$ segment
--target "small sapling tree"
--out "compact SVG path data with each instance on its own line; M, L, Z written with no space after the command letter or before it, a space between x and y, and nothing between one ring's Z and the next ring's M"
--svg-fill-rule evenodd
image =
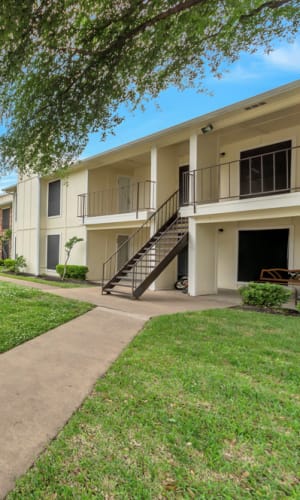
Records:
M2 245L2 249L3 259L5 259L9 258L9 252L7 246L9 243L11 239L12 234L12 230L9 228L10 229L6 229L2 235L0 235L0 241Z
M75 236L71 238L65 243L65 248L66 256L64 264L64 268L61 280L64 280L66 273L67 269L67 265L69 261L71 254L72 250L76 244L84 240L82 239L84 238L79 238L76 236Z

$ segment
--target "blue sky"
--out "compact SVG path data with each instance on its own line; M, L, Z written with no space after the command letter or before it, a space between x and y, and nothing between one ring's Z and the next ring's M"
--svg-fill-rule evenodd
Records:
M145 111L137 111L132 114L125 111L125 121L115 129L115 135L111 135L102 143L98 134L91 134L86 148L82 155L82 159L99 153L166 128L241 100L290 82L300 78L300 37L292 44L284 43L278 44L276 50L267 55L262 52L250 55L243 53L238 61L228 68L220 80L208 76L204 83L210 93L197 93L193 88L181 92L172 87L164 91L156 101L151 101L145 104ZM0 190L16 182L16 174L12 173L8 175L0 177Z

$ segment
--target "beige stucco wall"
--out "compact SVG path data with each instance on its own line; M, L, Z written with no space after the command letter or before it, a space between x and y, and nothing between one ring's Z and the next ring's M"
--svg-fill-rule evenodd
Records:
M22 255L26 258L27 266L26 271L30 273L36 273L37 251L37 241L38 233L37 229L38 211L37 203L39 186L39 181L37 177L32 178L25 178L19 181L17 188L17 211L14 229L14 233L16 244L15 251L18 255Z
M64 245L69 238L73 236L81 237L86 239L86 230L81 219L77 217L77 195L86 190L87 186L87 175L86 171L78 171L61 180L61 212L59 216L52 217L48 217L47 213L48 207L48 185L50 181L57 180L53 178L49 181L45 179L39 180L37 177L21 179L18 184L17 193L17 217L15 222L16 252L26 258L27 264L26 272L37 274L37 264L39 261L39 273L53 274L53 271L48 271L46 267L47 243L47 235L51 235L56 234L60 235L60 262L63 262L65 254L64 249ZM86 246L84 242L76 244L71 255L70 263L77 264L85 264L86 260ZM40 218L38 204L39 194L39 184L40 186ZM40 247L40 254L38 257L38 243Z
M197 147L197 171L195 179L195 194L197 202L214 200L218 198L219 188L219 181L218 168L211 168L220 162L219 155L219 132L208 134L198 136Z
M107 260L117 249L117 241L118 235L125 235L129 236L135 232L137 228L128 228L124 227L124 228L100 230L89 230L87 233L87 264L89 268L88 279L99 281L102 277L102 272L103 262Z
M138 165L128 166L128 160L123 166L119 166L110 165L88 171L89 212L89 215L105 215L118 212L120 208L119 177L129 177L131 186L128 193L129 199L129 211L136 209L138 204L137 199L137 185L139 182L139 206L143 208L150 208L151 190L150 182L145 183L145 181L150 181L150 163L147 165Z
M179 188L179 168L189 164L188 141L184 141L174 145L161 148L156 148L155 154L152 155L152 179L156 184L156 206L159 207L171 195Z
M85 192L87 188L87 172L85 171L71 172L68 177L61 179L61 212L59 216L48 217L48 186L50 182L58 179L54 178L50 180L41 179L41 183L41 230L60 228L72 228L77 229L82 223L81 219L77 215L77 196L83 192Z
M63 264L66 256L64 245L71 237L76 236L79 238L83 238L83 241L76 244L73 249L68 264L82 265L86 265L86 230L84 226L75 228L62 228L44 229L40 231L40 273L43 274L56 275L55 271L47 269L47 235L60 235L59 258L59 263Z
M150 165L144 165L129 167L125 165L122 167L120 166L116 167L112 165L107 166L96 169L92 169L88 171L88 186L90 192L101 191L107 189L112 189L118 187L118 177L123 176L127 176L132 177L132 182L141 182L150 179Z

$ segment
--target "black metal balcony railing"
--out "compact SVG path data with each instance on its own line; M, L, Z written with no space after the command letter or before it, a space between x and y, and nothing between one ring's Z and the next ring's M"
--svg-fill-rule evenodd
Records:
M140 211L151 210L155 208L154 197L154 188L155 182L146 180L148 181L137 182L121 188L114 188L101 191L86 193L78 195L77 216L83 218L136 212L137 219Z
M183 196L181 205L193 205L217 202L232 199L240 199L258 197L290 192L300 190L300 182L295 179L293 185L291 182L291 165L297 162L295 156L300 146L284 149L245 158L238 160L198 169L184 174L182 190Z

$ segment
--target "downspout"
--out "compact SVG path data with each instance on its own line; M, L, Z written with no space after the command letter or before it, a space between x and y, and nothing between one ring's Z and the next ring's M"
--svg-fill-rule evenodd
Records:
M40 205L41 195L40 191L41 191L40 187L41 187L40 183L40 179L41 178L37 177L37 200L36 205L37 209L36 216L36 257L35 276L39 276L40 272L40 218L41 220L40 213Z

